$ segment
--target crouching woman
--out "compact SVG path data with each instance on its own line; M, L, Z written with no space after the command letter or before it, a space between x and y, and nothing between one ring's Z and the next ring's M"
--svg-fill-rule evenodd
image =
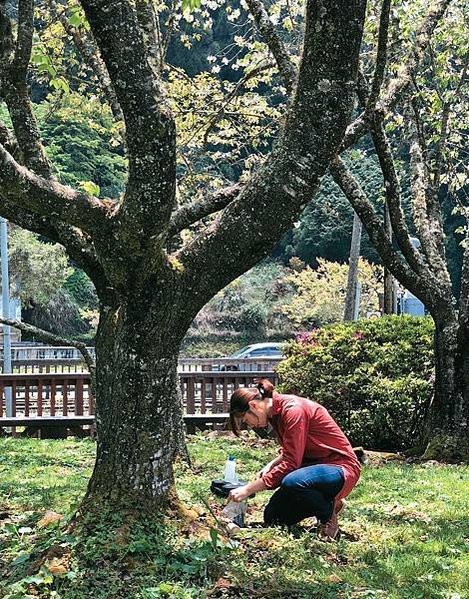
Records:
M262 469L257 479L230 492L230 500L241 501L253 493L268 489L277 489L264 510L264 521L266 525L293 525L308 517L315 516L319 522L318 534L325 539L335 539L339 530L338 517L344 506L344 498L352 491L360 476L361 467L349 441L325 408L319 404L306 398L276 392L271 382L262 378L255 388L239 388L232 394L230 406L230 420L233 431L239 436L239 424L244 423L253 428L272 427L281 445L279 455Z

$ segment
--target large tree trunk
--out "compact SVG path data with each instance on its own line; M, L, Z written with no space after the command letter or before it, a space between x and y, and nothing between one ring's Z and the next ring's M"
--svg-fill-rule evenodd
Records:
M88 509L117 507L142 512L153 512L165 506L173 495L173 463L183 444L182 415L177 369L177 361L180 341L184 332L181 318L177 318L176 311L169 300L165 305L155 306L155 302L134 294L117 308L102 309L97 335L96 348L97 356L96 367L97 459L85 500Z
M430 459L443 459L447 461L469 461L469 343L465 343L459 334L459 325L455 318L434 317L435 323L435 383L434 398L430 409L427 426L427 448L423 457Z

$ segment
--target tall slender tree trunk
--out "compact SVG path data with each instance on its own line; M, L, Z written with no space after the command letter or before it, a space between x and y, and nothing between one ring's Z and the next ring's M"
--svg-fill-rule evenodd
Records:
M349 321L354 319L357 298L358 268L360 253L362 230L362 224L358 215L354 212L351 244L350 251L348 276L344 312L344 320Z
M423 457L435 459L442 458L451 461L467 461L469 457L469 344L463 341L459 333L459 326L456 317L435 316L435 386L433 402L430 411L427 426L427 448Z
M116 308L102 308L96 343L96 419L98 438L96 463L84 503L99 509L126 506L130 511L153 512L165 506L173 496L173 463L183 444L183 426L177 367L179 347L184 332L183 320L168 299L158 304L151 299L134 294Z

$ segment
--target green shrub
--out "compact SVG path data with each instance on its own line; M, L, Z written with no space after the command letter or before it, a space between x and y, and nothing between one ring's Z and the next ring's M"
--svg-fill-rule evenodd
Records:
M424 418L432 396L433 360L433 324L430 318L419 318L408 316L390 316L382 318L337 324L297 335L296 341L290 343L286 349L287 359L279 365L278 370L282 390L309 397L322 404L328 409L349 437L353 444L375 449L397 450L419 444Z

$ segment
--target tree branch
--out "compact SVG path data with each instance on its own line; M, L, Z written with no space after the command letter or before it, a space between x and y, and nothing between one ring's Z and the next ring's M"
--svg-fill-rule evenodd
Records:
M387 89L377 108L384 113L398 104L412 82L412 75L418 70L436 27L439 23L452 0L439 0L430 8L417 33L415 39L412 45L412 50L407 59L401 62L401 67L397 77L389 82Z
M23 332L33 336L47 343L54 343L52 344L74 347L78 349L82 355L91 375L94 376L95 370L95 361L84 343L67 339L29 324L15 320L7 319L0 317L0 323L17 329Z
M384 118L401 100L411 83L413 75L421 64L430 39L435 29L442 18L452 0L438 0L429 11L418 30L412 46L412 50L407 57L402 59L400 72L397 77L389 82L385 93L377 103L373 112ZM369 128L369 119L371 115L364 110L348 127L341 146L341 152L357 143Z
M390 11L391 4L391 0L383 0L382 9L381 9L376 62L373 79L370 92L365 110L365 114L370 114L374 109L379 98L384 78L387 62L387 53Z
M50 177L51 171L50 166L43 149L37 124L33 114L28 93L27 78L28 65L30 57L33 29L33 2L29 0L21 0L19 8L18 36L15 53L13 50L15 46L10 20L6 14L4 2L0 3L0 33L4 33L0 37L0 90L7 104L18 144L21 149L23 163L41 176Z
M466 236L464 242L463 260L461 274L461 286L459 308L459 326L460 347L465 347L469 342L469 230L466 228ZM466 216L466 226L469 227L469 210Z
M284 82L288 96L292 96L297 78L297 70L290 56L278 34L263 4L262 0L245 0L254 19L257 27L263 38L273 55L277 64L279 72Z
M55 181L44 179L16 162L4 147L0 145L0 193L4 198L20 207L46 217L51 217L81 228L88 233L99 230L106 224L106 220L112 208L102 201L98 199L76 191Z
M412 270L409 266L395 250L381 220L356 179L350 172L341 158L338 156L331 162L330 171L334 179L360 218L369 236L387 269L416 296L421 298L428 305L433 304L435 300L435 287L432 281L428 280L425 285L423 278Z
M176 255L182 266L182 283L196 298L193 309L200 309L201 305L234 277L244 272L269 253L282 233L288 230L316 191L332 157L336 153L352 111L365 4L363 0L338 0L332 3L327 0L308 0L306 7L306 25L303 52L295 94L290 103L282 133L272 152L261 168L247 183L237 198L222 211L216 221Z
M151 67L153 68L155 74L160 74L163 64L161 43L158 39L159 26L158 19L155 9L155 5L153 0L136 0L136 8L138 20L142 29Z
M75 27L71 26L66 11L63 10L57 15L66 32L72 39L77 49L96 77L110 107L114 118L118 121L123 121L124 117L105 64L101 58L91 33L87 37L84 31L81 31ZM55 6L53 2L48 2L51 11L55 11Z
M15 54L12 66L16 72L19 79L23 81L26 79L31 52L34 29L34 0L19 0L18 5L18 27Z
M451 293L451 282L445 258L443 226L441 216L441 210L435 204L436 199L431 197L435 191L430 188L428 177L420 148L417 142L413 142L410 151L412 203L415 223L418 231L423 250L431 267L441 286L445 287L445 291Z
M449 120L451 109L451 104L447 101L443 106L440 129L440 134L436 144L434 160L433 175L433 186L435 190L439 190L444 159L444 152L449 133Z
M150 237L153 244L160 239L160 247L164 242L164 235L158 235L166 229L174 206L176 174L176 137L174 119L166 103L160 83L149 64L147 49L135 9L130 0L80 0L107 69L124 115L126 126L126 143L129 161L129 173L124 199L115 218L122 232L121 239L132 245L133 249L140 247L140 255L146 254Z
M12 133L4 123L0 121L0 144L13 156L19 156L21 152L18 143L16 139Z
M204 135L204 146L208 145L208 138L211 131L216 124L225 113L225 110L229 103L237 96L240 91L249 80L255 77L264 71L272 67L274 65L270 64L260 64L244 75L239 81L231 92L225 98L221 107L217 112L210 120L206 128Z
M173 215L168 228L168 237L172 237L196 222L224 208L238 196L242 188L241 184L235 184L214 193L200 202L196 202L182 207Z
M419 251L413 246L404 216L401 204L401 192L399 179L395 167L393 155L383 127L382 122L373 122L371 134L380 164L383 176L386 202L389 210L389 214L393 231L396 237L397 242L402 252L413 270L418 273L425 273L429 274L428 266L423 261Z
M103 269L97 258L92 241L82 231L59 222L53 222L50 218L46 218L20 208L16 205L0 197L0 215L24 229L34 232L64 246L72 260L89 275L95 283L100 298L104 299L109 293L107 279Z

